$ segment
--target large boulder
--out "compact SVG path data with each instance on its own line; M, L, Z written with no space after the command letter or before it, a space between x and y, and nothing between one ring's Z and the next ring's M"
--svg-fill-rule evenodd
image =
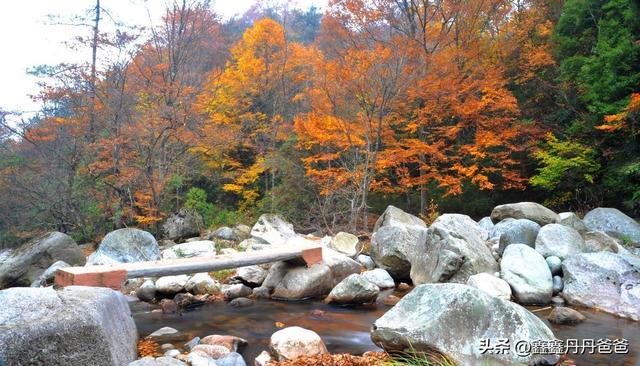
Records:
M201 257L216 256L216 246L214 242L209 240L199 240L176 245L162 251L162 258L165 259L189 258L196 257Z
M599 309L623 317L630 318L636 321L640 320L640 260L636 257L620 255L604 251L595 253L584 253L572 256L563 262L564 283L563 296L568 303Z
M559 219L558 223L572 228L582 234L588 230L586 226L582 220L575 213L571 212L564 212L558 214Z
M96 252L90 255L86 263L92 265L97 265L119 263L126 263L155 260L160 259L161 255L158 244L153 235L148 232L134 228L126 228L113 231L107 234L101 242Z
M327 248L323 248L323 260L309 267L291 263L279 262L275 264L270 268L269 273L263 283L263 286L273 290L273 298L292 300L311 298L317 298L326 296L338 283L351 274L360 272L360 264L352 259L344 255Z
M540 319L519 305L491 296L480 290L465 285L449 284L428 284L418 286L373 324L372 337L373 342L390 352L405 352L409 351L428 352L435 350L449 357L459 365L556 364L560 355L527 354L520 357L514 346L519 342L548 341L555 339L554 334ZM482 353L481 341L486 340L508 339L509 351L502 353Z
M109 366L126 365L136 359L138 334L126 299L121 293L105 288L70 286L58 291L51 288L13 288L0 291L0 356L0 364L8 366L29 365L102 365Z
M488 239L486 239L492 243L498 244L502 234L508 230L510 226L516 219L511 218L507 218L492 226L489 230Z
M369 282L366 278L359 274L351 274L334 287L325 300L326 303L332 304L338 304L345 305L350 304L354 305L359 304L371 303L375 302L379 293L379 287L373 283Z
M285 244L289 238L293 237L296 235L293 228L293 225L287 222L277 215L269 214L262 214L251 230L250 234L254 237L260 239L268 244L277 246Z
M65 234L58 232L51 232L33 239L17 248L9 252L9 254L0 264L0 288L15 286L29 286L42 275L44 271L57 261L63 261L71 265L84 265L86 260L82 251L71 237Z
M608 235L604 232L600 231L589 231L583 234L583 238L585 242L585 252L589 252L608 251L618 253L620 246L617 240Z
M483 217L482 219L478 221L479 226L488 231L486 232L489 232L494 226L494 224L490 217L486 216L488 217Z
M586 248L584 240L577 230L561 224L550 224L542 227L539 232L535 242L535 250L539 252L543 257L556 256L563 260L572 255L584 252Z
M510 222L505 231L500 235L499 242L498 252L501 256L505 249L508 245L517 243L521 244L525 244L533 248L540 229L540 225L528 219L518 219Z
M344 232L340 232L330 239L329 247L352 258L356 257L360 253L362 249L362 245L359 241L358 237L352 234Z
M202 217L196 210L183 208L176 213L167 218L162 227L165 237L170 240L175 240L197 236L199 235L201 230L204 229L204 222Z
M528 219L537 223L542 226L547 224L559 222L559 217L556 213L545 207L537 203L531 202L520 202L518 203L505 204L497 206L492 210L491 217L494 223L496 223L506 218L523 219Z
M519 303L524 304L545 304L550 302L553 291L552 275L547 263L542 255L532 248L524 244L512 244L505 249L502 259L500 263L501 269L501 278L505 280L511 286L514 296Z
M636 221L615 208L596 208L596 209L589 211L585 216L583 220L588 229L592 231L602 231L616 238L633 243L640 243L640 224Z
M271 337L269 347L273 356L278 361L294 360L301 356L314 356L328 353L326 346L318 334L310 330L295 326L285 328L274 333Z
M457 214L445 214L438 217L427 231L427 247L425 252L419 254L412 259L411 278L414 284L437 282L449 282L466 283L470 275L485 272L492 273L498 271L498 265L485 243L488 233L473 220L469 216Z
M510 287L508 283L502 279L488 273L481 273L470 276L467 282L467 285L479 289L492 296L508 301L510 300L512 292Z
M386 269L395 279L404 279L409 278L412 267L411 261L426 253L426 241L427 225L420 219L393 206L388 206L384 213L380 216L375 225L371 241L371 257L379 268Z

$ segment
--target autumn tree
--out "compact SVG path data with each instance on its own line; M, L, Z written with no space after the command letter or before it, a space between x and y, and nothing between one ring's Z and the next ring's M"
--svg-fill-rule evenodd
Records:
M522 141L523 129L516 123L519 112L516 100L508 89L503 69L495 64L499 60L497 36L511 7L508 2L479 2L365 1L331 1L326 31L334 37L329 43L333 48L342 46L344 50L335 53L336 64L332 66L332 55L323 64L338 70L316 82L325 93L324 122L314 114L307 116L307 130L300 122L301 140L305 142L305 134L313 136L307 143L319 146L335 145L310 158L309 174L345 187L339 177L352 176L346 180L360 181L356 209L366 213L366 192L373 190L410 190L416 188L421 192L421 208L427 207L429 184L434 183L448 194L459 194L467 183L486 189L503 188L522 188L525 181L519 171L519 162L515 154L523 149ZM333 90L347 90L348 94L332 98ZM339 107L342 100L350 100L345 114ZM351 151L352 159L344 159L341 154ZM322 93L316 92L312 99L321 100ZM337 80L342 85L331 85L327 81ZM314 104L314 112L323 108ZM321 133L334 130L341 133Z
M321 194L334 202L331 212L332 217L324 223L329 230L338 222L346 221L352 231L368 228L369 191L389 189L388 180L380 173L392 163L380 158L380 153L388 136L411 77L410 57L401 37L388 35L389 28L378 23L370 35L361 30L353 30L342 16L337 12L324 18L320 43L324 54L313 60L314 72L313 82L306 90L305 97L310 105L310 112L296 116L295 130L299 137L299 146L309 152L305 160L308 175L319 185ZM380 42L370 42L373 32Z
M283 27L272 19L265 18L258 21L244 33L243 37L231 50L231 59L223 70L213 72L204 92L200 95L199 108L210 117L204 129L204 138L196 150L204 156L210 168L222 170L230 181L223 188L241 196L241 208L247 208L255 204L263 192L269 192L274 187L277 177L277 167L272 162L280 142L286 139L291 131L293 116L302 109L297 97L310 74L307 62L314 57L314 50L288 40Z
M133 217L140 225L153 226L163 218L162 210L172 207L170 201L172 194L168 188L173 178L189 175L189 170L185 166L195 161L188 151L201 127L196 112L192 109L196 96L202 88L202 75L223 61L217 58L219 24L206 3L182 1L167 9L161 25L153 29L150 41L144 44L131 60L119 67L113 67L104 82L112 92L106 93L105 98L118 97L109 103L110 120L106 122L103 137L95 145L97 156L88 167L88 171L99 176L103 182L117 191L121 200L119 204L125 217Z

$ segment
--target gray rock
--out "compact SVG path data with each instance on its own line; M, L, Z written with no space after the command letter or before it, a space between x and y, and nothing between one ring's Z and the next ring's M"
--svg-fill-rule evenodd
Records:
M517 243L521 244L525 244L533 248L540 229L540 225L528 219L518 219L509 223L508 228L500 235L499 242L499 246L497 252L498 254L502 255L506 246Z
M241 241L247 239L251 237L251 227L242 224L238 224L233 228L235 236L237 237L237 241Z
M160 259L160 250L158 244L153 236L148 232L134 228L126 228L113 231L109 233L104 237L96 251L87 258L87 264L92 265L97 265L119 263L128 263L144 261L148 261Z
M329 247L352 258L356 257L360 253L362 249L362 245L359 240L358 237L352 234L344 232L340 232L330 239Z
M498 265L485 243L487 232L468 216L457 214L445 214L437 218L428 230L427 235L427 248L425 252L417 255L412 259L411 278L414 284L437 282L449 282L466 283L471 275L484 272L492 273L498 270Z
M583 221L589 230L594 231L603 231L609 235L622 240L626 240L632 243L640 243L640 224L633 219L618 210L614 208L596 208L586 214Z
M373 260L372 260L370 256L362 254L359 254L356 259L358 263L360 263L365 269L370 270L374 269L375 268L375 264Z
M554 275L560 275L562 272L562 261L559 257L555 256L550 256L546 258L545 259L545 260L553 276Z
M494 224L490 217L486 216L488 217L483 217L482 219L478 221L479 226L486 230L489 233L494 226Z
M362 275L366 280L372 283L381 289L393 288L395 287L395 283L393 279L388 272L383 269L378 268L373 270L363 272Z
M551 304L555 306L561 306L565 304L565 300L560 296L559 295L557 296L553 296L551 300Z
M201 230L204 229L204 223L202 217L195 210L183 208L176 213L168 217L162 226L163 232L166 238L171 240L175 240L197 236L199 235Z
M187 362L192 366L218 366L215 359L207 354L207 351L213 353L216 351L211 349L216 347L201 347L199 350L190 352L187 357Z
M154 300L155 298L156 292L156 288L155 283L151 280L146 280L136 291L136 295L141 301L150 302Z
M428 284L418 286L385 314L375 322L372 328L372 339L377 345L390 352L405 352L410 350L418 352L430 352L434 350L447 356L460 365L470 365L543 364L556 364L560 355L542 355L536 354L519 357L513 348L517 340L531 341L538 340L550 341L556 338L551 330L537 317L519 305L493 297L480 290L462 284ZM510 351L503 354L482 354L479 340L505 338L510 340Z
M187 291L195 295L201 295L221 293L220 284L215 280L207 273L203 272L204 273L198 273L194 275L185 283L184 288Z
M520 202L518 203L513 203L496 206L491 213L491 218L494 223L496 223L507 218L522 219L528 219L537 223L543 226L547 224L559 222L559 217L556 213L545 207L537 203L531 202Z
M149 338L155 341L159 342L163 340L168 340L176 337L180 335L180 333L177 329L170 327L163 327L159 329L158 329L149 335L148 338Z
M326 303L330 303L346 305L352 305L370 303L375 302L379 293L379 289L378 286L370 282L360 274L352 274L336 285L332 290L325 300Z
M227 335L208 335L201 340L201 344L215 345L224 347L230 352L237 352L241 348L248 344L247 340L243 339L239 337Z
M270 244L261 239L255 238L249 238L240 242L238 246L241 249L248 251L252 251L259 250L268 249L272 246Z
M499 243L500 236L510 227L511 223L515 221L515 219L511 218L507 218L503 220L494 225L489 231L488 240L489 241L493 243Z
M268 288L264 286L260 286L253 289L253 296L257 299L269 299L271 296L269 288Z
M135 361L128 364L128 366L187 366L187 364L170 356L159 357L154 359L153 357L145 357L141 359ZM170 352L177 352L178 356L181 353L177 350L167 351Z
M252 294L252 289L246 285L240 284L234 284L232 285L223 285L221 290L226 300L230 300L241 297L245 297Z
M271 352L278 361L292 360L302 356L314 356L328 353L326 346L318 334L310 330L295 326L285 328L274 333L271 337L269 347Z
M198 241L194 241L176 245L168 249L162 251L162 259L168 259L187 258L216 256L216 247L214 242L209 240L199 240Z
M7 366L30 365L106 365L126 365L136 359L138 334L125 297L119 292L104 288L70 286L58 291L51 288L11 288L0 292L0 363Z
M233 229L229 227L224 226L219 228L212 232L209 236L211 238L216 238L224 240L234 241L238 241L238 237Z
M540 230L535 242L535 248L543 257L556 256L563 260L572 255L584 252L586 248L584 241L577 231L570 227L559 224L550 224L542 227Z
M277 215L269 214L262 214L251 230L251 236L259 239L271 245L284 245L288 239L296 235L293 229L293 225L287 222Z
M240 354L235 352L232 352L222 357L216 361L218 366L246 366L246 364L243 358Z
M500 263L501 269L501 278L505 280L510 286L517 301L522 304L544 304L549 303L553 292L552 276L548 266L545 260L537 251L526 245L522 244L512 244L506 248Z
M605 252L598 252L596 253L584 253L572 256L563 262L564 284L563 296L569 304L596 308L623 317L630 318L636 321L640 320L640 258Z
M547 320L551 323L560 325L571 324L577 324L582 322L587 319L583 314L573 309L565 307L559 306L553 309L547 317Z
M264 281L268 273L268 271L257 265L252 266L241 267L236 270L236 274L233 278L241 281L251 287L256 287L261 285Z
M273 359L270 353L266 351L263 351L255 358L254 362L254 366L268 366L273 360Z
M607 251L615 253L619 252L619 244L617 240L608 235L602 231L589 231L583 234L583 238L585 241L585 252L590 252Z
M470 276L468 282L467 280L467 285L478 289L492 296L508 301L510 300L512 292L510 287L508 283L502 279L493 275L486 273L480 273L475 275Z
M187 275L178 275L174 276L165 276L158 278L155 284L156 288L156 291L167 295L173 295L184 290L186 284L189 278Z
M323 260L307 268L307 266L280 262L275 264L270 268L269 273L262 286L273 289L273 298L279 299L294 300L323 297L329 293L338 283L351 274L360 272L360 265L352 259L344 255L327 248L323 248Z
M584 223L575 213L571 212L558 213L559 219L558 223L572 228L582 234L583 233L589 231Z
M399 209L393 206L388 206L384 213L380 216L375 225L371 241L371 257L379 268L386 269L395 279L404 279L409 278L412 267L411 261L426 253L426 240L427 226L422 220Z
M54 281L56 270L63 268L70 267L70 265L63 261L57 261L44 271L31 285L31 287L43 287L52 285Z
M8 258L11 254L13 250L14 249L0 249L0 264Z
M229 302L229 306L235 307L238 308L248 307L254 305L254 301L245 297L237 297L239 298L235 298Z
M553 276L552 280L553 286L553 295L555 295L563 291L563 282L562 277L555 275L557 276Z
M72 238L65 234L58 232L51 232L33 239L17 248L10 251L8 255L0 264L0 288L16 286L29 286L35 281L53 264L58 261L63 261L71 265L85 265L85 259L84 254Z

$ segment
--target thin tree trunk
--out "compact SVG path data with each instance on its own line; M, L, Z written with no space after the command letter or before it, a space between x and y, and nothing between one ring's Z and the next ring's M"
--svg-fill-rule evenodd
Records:
M99 33L99 29L100 13L101 9L100 4L100 0L96 0L94 25L93 30L92 53L90 84L89 126L88 138L91 142L95 137L95 127L96 119L95 115L96 99L96 74L97 52Z

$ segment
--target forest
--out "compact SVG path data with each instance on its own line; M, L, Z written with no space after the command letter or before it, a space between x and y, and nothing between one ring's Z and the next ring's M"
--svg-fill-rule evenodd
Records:
M253 222L261 213L276 212L295 224L299 232L370 232L377 216L390 204L419 215L428 222L443 212L459 212L479 219L499 203L536 200L555 210L583 212L598 206L616 207L635 217L640 216L640 4L633 0L331 0L324 9L256 6L243 15L223 20L207 1L177 0L169 4L161 23L143 29L122 24L114 32L103 31L104 13L99 0L88 18L93 26L69 45L86 51L86 63L35 66L29 71L40 78L41 90L34 96L43 107L34 117L22 118L18 111L0 110L0 248L12 247L42 231L59 230L82 242L94 242L116 228L139 227L156 234L164 218L182 208L198 210L207 226Z

